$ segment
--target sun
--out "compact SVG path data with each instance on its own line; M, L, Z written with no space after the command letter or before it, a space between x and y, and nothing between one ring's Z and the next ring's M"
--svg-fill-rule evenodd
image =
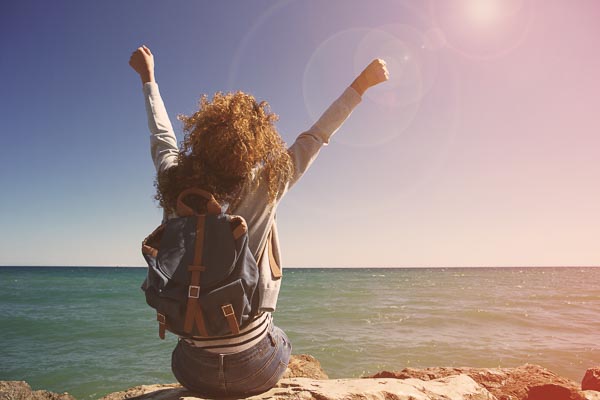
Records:
M432 2L431 8L434 21L433 31L425 33L425 41L438 38L434 43L438 42L468 57L483 59L495 58L505 54L520 45L528 33L534 13L533 1L529 0L442 0Z
M478 25L487 26L497 23L500 20L503 13L502 6L502 1L498 0L464 0L464 11L471 22Z
M522 9L524 0L461 0L461 7L468 20L473 24L482 27L503 24L514 18L517 13Z

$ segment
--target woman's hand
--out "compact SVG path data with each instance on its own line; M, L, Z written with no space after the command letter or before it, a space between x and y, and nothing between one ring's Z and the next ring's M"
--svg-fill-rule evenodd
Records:
M387 81L389 78L389 73L387 69L385 61L381 59L375 59L369 64L353 82L351 86L362 96L367 89L380 83Z
M141 76L142 84L155 81L154 74L154 59L150 49L143 45L133 52L129 61L129 65Z

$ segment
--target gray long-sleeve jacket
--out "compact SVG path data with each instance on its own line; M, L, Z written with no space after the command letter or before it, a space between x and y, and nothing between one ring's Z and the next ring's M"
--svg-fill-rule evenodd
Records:
M300 134L289 149L295 171L292 179L280 193L275 202L269 203L268 188L262 182L260 171L244 185L241 194L242 200L229 213L242 216L246 220L249 230L249 247L259 262L260 278L259 286L260 300L260 310L270 312L275 310L280 286L281 255L275 220L276 209L280 200L305 172L317 156L322 146L328 144L331 137L339 128L361 100L360 95L349 86L338 99L334 101L316 123L308 130ZM176 137L156 83L151 82L144 84L143 88L150 132L151 154L157 173L165 170L176 164L179 150ZM177 215L165 215L166 220Z

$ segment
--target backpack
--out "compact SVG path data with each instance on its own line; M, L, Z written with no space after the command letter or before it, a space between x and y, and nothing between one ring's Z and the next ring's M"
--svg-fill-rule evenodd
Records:
M148 274L142 286L147 304L156 309L159 326L159 338L164 339L166 329L182 337L214 337L238 334L258 313L258 292L257 287L259 275L256 261L248 246L248 227L243 217L224 213L212 194L200 189L193 188L182 191L177 199L176 212L178 216L160 225L142 242L142 253L148 265ZM199 197L206 202L207 214L198 213L184 201L192 197Z

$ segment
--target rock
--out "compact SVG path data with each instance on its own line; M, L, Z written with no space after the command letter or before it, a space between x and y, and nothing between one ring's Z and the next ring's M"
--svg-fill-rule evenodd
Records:
M302 377L316 379L328 379L328 376L322 368L319 361L313 356L305 354L298 355L292 355L287 368L282 378L289 378Z
M283 399L306 400L348 400L352 399L369 400L462 400L497 400L488 391L466 375L458 375L449 377L425 381L417 379L400 380L396 379L348 379L324 380L305 378L290 378L281 380L276 387L262 394L246 398L250 400ZM134 388L124 392L114 393L100 400L122 400L135 398L137 400L196 400L200 398L178 386L162 385L151 385Z
M427 368L423 369L407 368L401 371L384 371L371 376L378 378L393 378L400 379L415 378L425 380L462 374L466 374L493 394L500 400L531 400L538 399L541 394L545 395L544 400L566 400L575 399L579 400L586 399L576 383L568 379L561 377L538 365L526 364L516 368Z
M487 390L465 375L459 375L450 377L427 381L416 379L401 380L391 379L353 379L315 380L304 378L283 379L277 387L261 395L249 398L255 400L259 400L272 398L277 399L333 400L352 399L371 400L369 399L394 400L497 400Z
M600 400L600 392L598 391L587 390L582 392L586 400Z
M558 385L552 384L545 384L531 387L528 392L527 400L547 400L551 399L562 400L586 400L582 393L579 393L579 391L574 391L566 387Z
M75 398L67 393L59 394L43 390L32 390L29 384L23 381L0 381L0 400L75 400Z
M146 399L160 400L175 399L179 400L190 393L179 384L157 384L153 385L144 385L131 388L124 391L112 393L105 396L98 400L116 400L135 399L137 400Z
M275 399L306 400L368 400L372 399L391 400L571 400L600 400L600 391L590 390L580 390L577 384L569 379L563 378L540 366L528 364L515 368L431 368L420 369L409 368L399 371L383 371L371 377L359 379L328 379L318 360L308 355L293 355L282 380L271 390L262 394L247 398L252 400ZM139 386L105 396L100 400L195 400L202 399L178 384L141 385ZM0 400L75 400L68 393L58 394L39 390L34 392L26 382L12 382L0 381ZM590 368L583 379L582 388L589 388L598 377L599 368Z
M589 368L586 372L583 378L582 383L582 390L589 390L600 391L600 367L596 367L594 368Z

